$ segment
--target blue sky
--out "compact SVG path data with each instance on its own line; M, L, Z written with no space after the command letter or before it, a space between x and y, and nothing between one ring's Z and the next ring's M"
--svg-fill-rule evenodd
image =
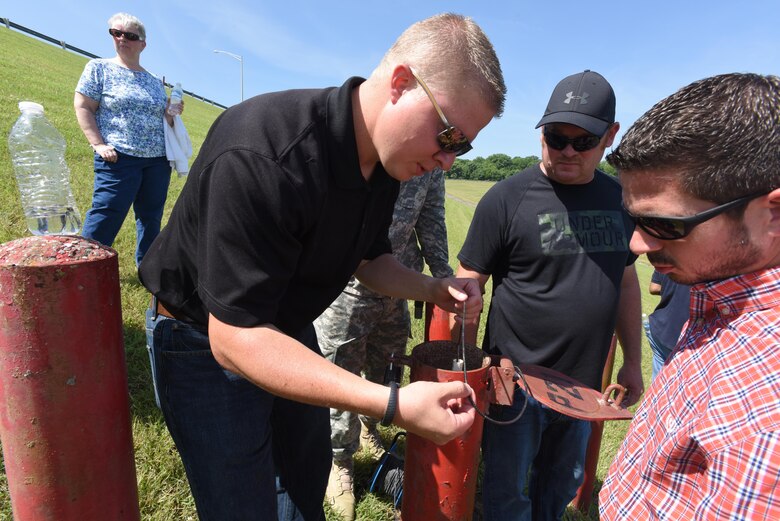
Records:
M146 26L148 43L140 62L148 70L205 97L229 106L240 101L240 62L226 55L212 53L215 48L243 56L245 97L276 90L340 85L350 75L368 76L395 38L413 22L444 11L469 15L477 21L494 44L509 88L505 114L482 130L466 159L498 153L514 156L540 155L539 131L534 129L558 80L586 68L600 72L611 82L617 94L617 117L624 130L657 101L696 79L725 72L754 72L780 75L780 4L777 0L731 1L581 1L473 0L376 2L369 0L324 1L302 0L170 0L119 2L104 0L14 0L0 5L0 16L106 58L115 52L106 28L109 16L123 10L140 18Z

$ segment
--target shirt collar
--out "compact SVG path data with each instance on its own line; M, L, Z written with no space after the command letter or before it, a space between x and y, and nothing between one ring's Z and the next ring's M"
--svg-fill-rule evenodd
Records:
M722 280L697 284L691 287L691 318L702 318L707 315L714 314L725 316L742 314L780 306L780 266L770 268Z
M350 189L367 189L368 185L385 184L389 183L389 177L382 165L378 163L371 177L371 183L366 182L362 174L359 161L353 118L352 91L366 80L360 77L351 77L340 87L333 89L328 96L326 112L326 122L329 146L327 148L329 169L333 173L336 184L340 187Z

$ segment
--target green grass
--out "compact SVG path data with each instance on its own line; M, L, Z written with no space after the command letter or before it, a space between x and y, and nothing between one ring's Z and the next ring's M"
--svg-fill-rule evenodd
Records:
M17 103L23 100L37 101L45 106L47 115L64 136L68 146L66 158L71 170L71 183L82 217L90 204L92 191L92 153L76 122L72 104L74 88L86 62L84 58L0 26L0 176L0 244L27 235L6 144L8 133L18 116ZM142 519L158 521L179 521L197 518L179 457L154 402L145 345L144 310L148 303L148 295L137 279L133 258L135 243L134 224L131 217L125 223L114 245L119 254L124 340L127 360L135 454ZM457 267L456 254L465 237L476 203L492 183L473 181L447 181L448 198L446 204L451 266ZM393 511L387 498L366 493L375 463L359 454L357 460L358 519L372 521L393 520ZM219 108L185 97L186 108L184 119L196 153L211 123L220 112ZM606 426L597 476L599 483L625 432L628 422L612 422ZM0 520L11 520L10 501L5 473L0 471ZM165 216L165 221L183 185L183 180L173 176ZM415 319L410 347L423 341L423 322ZM639 270L642 289L647 288L651 268L640 258ZM649 350L645 345L644 369L648 381L650 371ZM643 296L643 308L648 314L656 302ZM586 517L571 511L569 519L598 519L597 513ZM387 444L393 438L395 428L381 430ZM328 512L328 520L338 519ZM615 367L620 366L619 354Z

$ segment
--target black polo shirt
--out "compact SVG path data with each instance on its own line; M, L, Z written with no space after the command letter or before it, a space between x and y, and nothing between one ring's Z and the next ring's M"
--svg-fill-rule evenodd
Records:
M317 90L296 90L259 95L225 111L211 127L169 221L146 254L138 272L143 284L175 313L205 326L209 312L221 321L241 328L270 323L287 333L293 335L319 315L334 300L363 259L371 259L392 251L387 236L399 184L378 164L368 182L361 175L354 132L351 99L352 90L365 80L351 77L342 87Z

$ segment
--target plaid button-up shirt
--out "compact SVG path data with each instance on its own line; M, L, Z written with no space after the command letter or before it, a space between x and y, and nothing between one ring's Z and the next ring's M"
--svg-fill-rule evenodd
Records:
M715 282L692 286L690 319L672 356L651 386L636 414L599 494L601 520L780 520L780 267Z

